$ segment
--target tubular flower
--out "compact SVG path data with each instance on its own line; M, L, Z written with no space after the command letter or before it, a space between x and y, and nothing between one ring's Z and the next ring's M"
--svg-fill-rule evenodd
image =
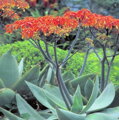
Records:
M11 9L5 9L5 10L2 15L2 16L7 17L14 19L19 19L19 15L16 13Z
M116 30L118 29L119 31L119 19L116 19L111 16L106 16L98 14L93 13L86 9L81 9L83 10L80 10L76 12L69 11L64 14L65 18L66 17L74 18L79 21L79 24L83 25L81 26L89 27L93 27L99 29L110 29L115 28Z
M22 30L21 31L22 38L34 38L34 35L37 39L41 32L42 33L46 36L50 36L52 34L56 34L60 36L65 36L67 35L78 27L79 25L83 27L92 27L98 29L107 29L111 30L112 29L116 30L116 32L119 32L119 19L116 19L111 16L105 16L93 13L86 9L83 9L76 12L72 12L72 11L67 12L62 16L56 16L58 17L50 16L45 16L36 18L32 17L27 17L21 20L19 20L15 22L12 24L7 24L5 28L7 33L11 33L16 30L18 29Z
M24 10L23 11L28 8L29 8L29 7L28 3L23 0L0 0L0 9L2 12L2 16L5 17L10 17L12 19L18 19L19 17L20 16L16 13L14 13L16 12L12 9L16 7L16 8Z
M22 38L28 38L26 39L34 37L34 33L35 35L38 34L38 36L40 32L44 34L46 36L48 36L52 34L56 34L60 36L64 36L69 34L67 33L69 33L73 30L77 28L78 24L78 22L74 19L70 19L66 17L62 17L60 16L56 17L50 16L46 16L42 17L35 18L31 17L27 17L22 20L19 20L15 22L12 24L7 24L5 28L7 33L11 33L16 30L19 29L21 30Z

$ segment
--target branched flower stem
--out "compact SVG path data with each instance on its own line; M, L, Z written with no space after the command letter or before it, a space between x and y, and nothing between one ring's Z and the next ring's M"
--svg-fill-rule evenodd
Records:
M54 52L56 67L56 74L59 87L63 98L68 109L70 109L70 108L72 104L72 100L70 96L69 91L68 91L64 82L61 75L61 69L58 62L57 54L56 45L56 41L54 44Z
M68 59L75 45L78 40L80 33L80 27L78 27L78 30L75 38L71 44L70 48L67 55L63 61L61 65L63 67L66 62Z
M88 48L85 56L83 65L82 66L80 71L79 76L81 76L85 68L86 64L88 58L89 52L92 48L91 46L90 48Z

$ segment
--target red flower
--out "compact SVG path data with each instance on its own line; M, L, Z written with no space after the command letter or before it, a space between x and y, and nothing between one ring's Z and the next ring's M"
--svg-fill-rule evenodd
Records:
M85 27L93 27L97 29L114 29L117 31L119 31L119 19L116 19L111 16L105 16L93 13L86 9L83 9L77 12L74 12L70 11L66 13L62 16L56 16L58 17L50 16L45 16L36 18L32 17L27 17L22 20L19 20L10 25L6 25L5 30L6 28L6 32L11 33L16 30L19 29L21 30L22 37L25 38L34 38L34 34L36 36L39 36L39 32L41 32L46 36L48 36L52 34L56 34L60 36L64 36L68 35L71 31L75 30L78 26L80 23L80 26Z
M1 0L0 3L0 8L3 12L2 17L8 17L12 19L18 19L19 17L20 16L16 13L14 13L16 12L12 9L16 7L16 8L24 10L23 11L28 8L29 8L29 7L28 3L23 0Z

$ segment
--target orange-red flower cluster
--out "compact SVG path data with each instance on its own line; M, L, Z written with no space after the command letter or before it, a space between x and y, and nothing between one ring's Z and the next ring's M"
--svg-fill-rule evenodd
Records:
M108 29L117 28L115 29L119 30L119 19L117 19L111 16L106 16L98 14L93 13L90 11L86 9L84 9L77 11L78 12L69 11L64 14L64 16L65 16L77 19L82 26L90 27L94 27L98 29L106 29L104 28Z
M15 22L12 24L7 24L5 28L7 33L11 33L16 30L19 29L21 30L22 38L31 38L37 35L39 36L39 32L41 32L46 36L48 36L52 34L56 34L61 36L66 35L77 27L78 23L75 19L71 19L67 17L61 16L56 17L52 16L43 16L45 17L40 17L36 18L32 17L27 17L22 20L19 20Z
M105 16L93 13L86 9L82 9L77 12L73 12L71 11L66 13L62 16L56 16L58 17L50 16L39 17L37 18L31 17L27 17L22 20L19 20L15 22L12 24L7 24L5 28L7 33L11 33L16 30L19 29L21 30L22 38L34 38L34 36L39 36L39 34L40 32L44 34L46 36L48 36L52 34L56 34L60 36L64 36L68 35L71 31L75 30L78 26L80 23L80 26L85 27L93 27L99 29L117 29L115 30L119 31L119 19L116 19L111 16Z
M28 8L29 8L29 7L28 3L23 0L0 0L0 5L1 15L4 17L10 17L12 19L18 19L19 17L20 16L16 13L15 12L13 9L14 8L22 9L23 11Z

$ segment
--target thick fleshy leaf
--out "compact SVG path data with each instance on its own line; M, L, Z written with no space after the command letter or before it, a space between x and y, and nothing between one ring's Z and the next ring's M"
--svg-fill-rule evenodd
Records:
M93 89L93 85L94 85L92 80L88 80L85 85L84 89L85 95L86 98L89 99L91 95Z
M42 117L45 117L43 118L47 119L52 116L54 115L49 111L51 110L48 109L44 109L46 110L42 110L38 111Z
M23 116L26 114L28 116L29 120L45 120L42 116L31 107L21 96L17 94L16 97L17 105L20 115Z
M115 107L113 108L109 108L102 111L102 113L104 113L114 118L116 118L113 120L117 119L118 118L119 120L119 107Z
M57 120L57 116L52 116L47 119L48 120Z
M46 96L48 100L49 100L57 106L61 107L59 108L67 109L65 104L64 101L58 98L58 95L56 96L51 93L50 93L47 91L45 91ZM53 105L53 104L52 103L52 105Z
M65 81L70 80L76 79L75 78L74 74L70 71L66 72L65 72L62 77L63 77L64 82Z
M37 84L41 87L43 87L45 85L46 79L48 72L49 65L46 65L40 73L39 77L38 82Z
M62 102L63 100L61 93L59 89L59 87L53 85L47 84L45 84L44 89L50 93L51 93L55 96L57 97L58 95L58 97Z
M31 91L35 97L41 104L50 109L54 109L53 108L49 103L47 100L45 93L43 89L44 88L41 88L29 82L26 82L26 83Z
M65 83L66 86L70 94L73 95L75 93L76 89L77 88L74 88L70 82L70 80L66 80Z
M7 53L0 57L0 77L4 82L5 86L10 88L18 79L19 77L18 65L16 60L14 56L11 55L11 51L10 49Z
M117 88L114 89L116 89L115 93L115 97L112 103L109 107L114 107L119 106L119 85L115 87Z
M5 106L11 104L15 99L15 92L12 90L8 88L3 88L1 89L0 90L0 106Z
M18 66L19 73L19 77L20 75L21 77L23 70L24 58L22 58Z
M95 75L93 74L87 74L89 75L84 75L79 77L75 79L70 81L70 83L72 86L72 87L76 89L79 84L80 86L82 95L85 95L84 88L85 85L87 81L91 79L92 81L94 79Z
M112 117L107 114L103 113L95 113L88 115L86 118L86 120L119 120L117 119Z
M80 87L78 86L76 91L73 97L73 103L72 108L72 112L79 113L83 108L83 104L82 97L80 89Z
M88 111L89 112L97 111L107 107L111 104L115 96L115 89L113 84L111 83L107 85L107 86L100 95L95 101Z
M96 81L93 88L91 96L86 106L87 107L83 107L85 108L80 112L83 113L87 112L87 111L92 105L96 99L98 95L99 89L99 79L100 78L96 77Z
M6 87L2 79L0 79L0 89L3 88L5 88Z
M83 115L78 114L68 111L66 111L61 109L57 109L57 112L59 120L85 120L85 114Z
M55 104L60 107L64 109L68 109L67 108L63 100L60 92L58 87L56 87L52 85L47 85L47 88L45 85L46 90L45 88L44 91L46 95L46 96L48 99L49 101L49 99Z
M10 120L25 120L17 116L6 110L0 107L0 112L1 112Z
M39 75L39 69L40 69L38 65L35 66L26 73L24 74L22 78L17 81L17 82L13 84L12 88L15 90L17 90L18 93L22 94L26 94L30 91L29 90L25 82L25 81L29 81L35 83L37 83Z
M46 80L47 80L48 83L53 84L54 84L54 72L52 68L50 67L49 67Z

